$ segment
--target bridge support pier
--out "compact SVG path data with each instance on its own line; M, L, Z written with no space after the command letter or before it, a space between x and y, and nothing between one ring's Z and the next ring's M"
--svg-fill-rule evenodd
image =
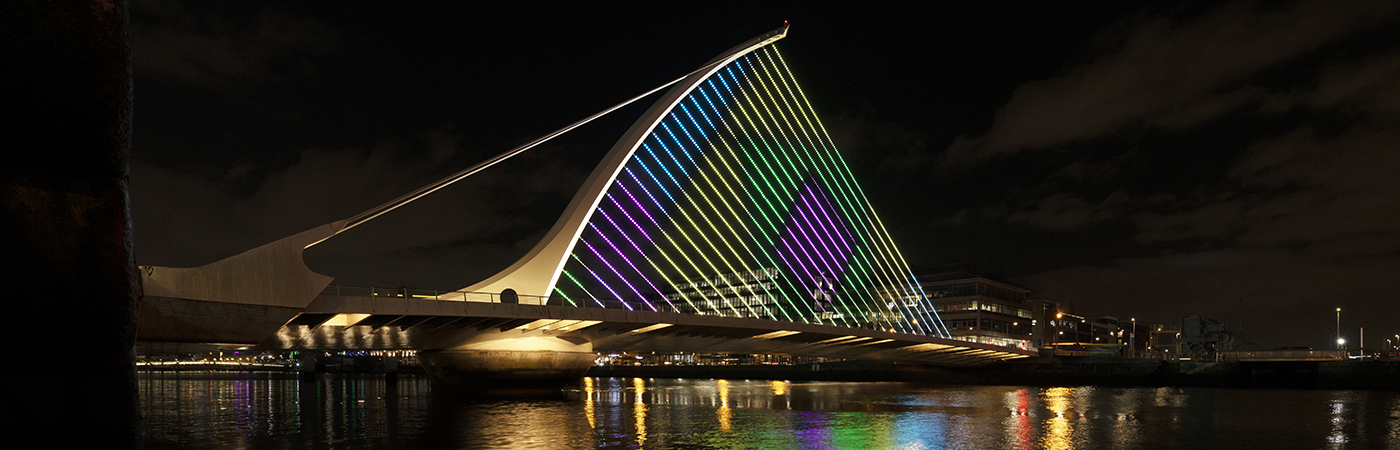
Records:
M134 259L128 184L132 97L128 8L125 1L56 2L24 0L0 2L0 85L7 86L0 109L8 112L0 127L5 139L5 160L0 165L0 265L6 284L6 312L13 317L35 318L52 317L62 309L62 330L42 320L18 320L18 327L6 327L13 336L44 336L33 342L45 348L82 351L82 369L31 371L10 367L0 377L5 387L6 428L36 438L26 447L140 449L142 440L134 347L137 329L138 281Z
M298 364L295 370L302 379L313 379L316 373L317 358L310 352L302 352L298 357Z
M592 344L586 341L548 336L537 336L474 341L446 350L420 352L418 356L434 383L451 389L472 390L489 390L507 388L556 389L583 376L595 361Z

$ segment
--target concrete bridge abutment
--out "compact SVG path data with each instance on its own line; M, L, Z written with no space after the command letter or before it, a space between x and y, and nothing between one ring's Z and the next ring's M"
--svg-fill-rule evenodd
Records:
M504 337L497 335L469 342L449 349L419 352L418 356L434 383L448 388L470 390L508 388L529 388L552 389L560 387L583 376L594 365L595 357L592 344L586 340L552 336Z

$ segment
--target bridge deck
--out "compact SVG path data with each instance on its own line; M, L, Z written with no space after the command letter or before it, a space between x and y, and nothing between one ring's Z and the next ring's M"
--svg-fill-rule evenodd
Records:
M595 351L653 351L766 354L884 360L952 366L980 365L1035 355L1030 351L920 335L758 319L612 309L395 298L322 295L259 347L273 349L445 349L472 340L484 338L499 339L553 336L569 340L592 342Z

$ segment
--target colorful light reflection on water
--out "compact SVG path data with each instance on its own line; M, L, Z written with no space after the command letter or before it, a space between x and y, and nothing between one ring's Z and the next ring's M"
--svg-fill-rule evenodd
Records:
M1289 391L1174 388L936 386L902 383L870 383L655 379L590 380L591 384L618 387L578 393L603 416L584 448L611 448L918 449L961 448L975 449L1196 448L1210 445L1237 448L1400 448L1400 393L1344 391ZM631 421L607 419L629 417Z
M141 384L147 448L561 448L964 449L1313 448L1400 448L1400 392L1079 387L939 386L902 383L863 383L693 379L587 378L562 395L545 398L482 398L434 393L426 379L405 375L391 381L377 376L324 375L310 381L251 374L200 375L144 375Z

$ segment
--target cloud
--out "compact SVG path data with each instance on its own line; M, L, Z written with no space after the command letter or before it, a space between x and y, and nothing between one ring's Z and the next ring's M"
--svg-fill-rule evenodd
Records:
M1285 193L1253 205L1248 210L1261 221L1240 239L1245 245L1269 245L1295 243L1314 244L1355 236L1372 236L1380 246L1389 241L1389 248L1378 246L1377 251L1395 251L1394 240L1400 233L1400 190L1400 154L1396 147L1400 134L1394 131L1396 123L1384 128L1361 124L1332 139L1324 139L1307 129L1255 146L1231 174L1247 186L1281 188Z
M1224 192L1189 200L1182 200L1167 205L1168 212L1144 211L1136 213L1132 217L1138 232L1133 239L1140 243L1166 243L1191 240L1223 241L1240 232L1247 225L1243 222L1246 200L1235 197L1233 193Z
M339 45L335 34L328 25L318 20L294 16L272 9L260 9L248 17L240 11L219 13L191 8L189 4L159 0L134 1L131 29L133 71L139 79L156 80L238 93L245 92L255 87L283 83L287 73L308 74L310 57L335 51Z
M1077 230L1096 223L1112 220L1120 216L1119 208L1132 199L1121 190L1111 194L1100 203L1091 205L1085 199L1062 193L1053 194L1039 201L1034 209L1017 211L1007 216L1007 221L1024 223L1041 228L1060 231L1068 231Z
M840 151L851 158L853 163L863 163L860 159L880 154L880 160L867 163L875 168L878 173L906 179L911 172L925 171L933 160L930 142L932 138L929 133L894 121L881 120L868 112L845 111L826 121L833 136L833 141L841 144Z
M1400 313L1394 294L1400 286L1400 166L1400 49L1393 40L1368 40L1362 45L1331 47L1384 21L1395 21L1393 6L1377 11L1374 4L1295 3L1268 10L1235 3L1179 24L1162 19L1145 21L1107 54L1062 76L1021 86L986 134L954 143L954 164L982 161L1029 149L1056 148L1073 160L1031 189L1016 190L1003 204L983 206L954 217L1022 223L1046 230L1075 233L1096 224L1125 223L1143 253L1049 270L1012 279L1053 300L1074 304L1079 313L1117 315L1170 324L1191 313L1244 324L1250 340L1267 346L1320 345L1336 332L1328 319L1336 306L1352 315L1344 329L1390 326L1377 319ZM1149 136L1163 138L1097 164L1086 149L1119 144L1110 135L1141 128L1155 129ZM1169 152L1172 158L1192 158L1185 168L1211 168L1211 173L1166 173L1151 152ZM1159 180L1178 175L1200 181L1170 185L1134 182L1148 171ZM1248 126L1223 131L1205 123L1226 116ZM1095 189L1113 190L1115 198L1094 194ZM1204 141L1211 153L1193 150ZM1111 179L1086 175L1113 172ZM1275 77L1285 65L1288 77Z
M1249 340L1265 345L1319 345L1335 332L1324 319L1337 306L1353 317L1344 323L1344 335L1358 328L1389 326L1372 318L1391 317L1400 312L1400 304L1392 299L1400 284L1400 210L1400 150L1400 115L1395 114L1395 81L1377 74L1390 74L1398 67L1396 54L1383 54L1354 63L1320 69L1313 86L1288 93L1283 109L1301 109L1327 117L1343 117L1341 129L1326 120L1307 121L1293 129L1249 143L1218 183L1199 186L1193 193L1143 203L1135 210L1128 201L1118 211L1130 215L1138 242L1169 249L1161 255L1119 259L1102 264L1078 265L1022 277L1016 280L1051 299L1074 302L1080 312L1137 316L1141 320L1175 322L1181 315L1198 314L1246 324ZM1064 201L1044 203L1038 210L1013 213L1007 217L1035 217L1034 213L1061 212L1070 217L1091 218L1102 209L1064 197ZM1055 222L1029 221L1047 227Z
M992 127L980 137L959 136L949 147L946 157L951 164L964 164L1001 155L1098 138L1129 127L1144 127L1178 129L1193 126L1263 100L1270 91L1255 83L1265 71L1327 47L1345 37L1395 21L1400 11L1394 4L1357 2L1298 2L1275 8L1237 1L1222 6L1202 16L1178 22L1168 18L1135 18L1114 29L1129 31L1118 39L1111 33L1102 37L1116 42L1109 51L1084 66L1072 68L1059 77L1028 83L1017 88L1009 102L997 111Z
M133 160L131 194L139 264L190 267L214 261L317 226L349 217L460 170L457 135L440 130L427 133L417 141L388 144L369 149L303 149L287 167L268 169L193 167L164 167ZM503 264L533 246L541 229L549 228L557 214L539 214L540 209L562 208L586 175L583 168L561 162L545 153L560 151L542 147L482 172L309 249L306 259L313 268L358 284L398 282L427 287L447 287L456 280L468 285L476 267Z
M1332 135L1308 126L1252 145L1228 172L1225 182L1204 188L1192 196L1147 203L1131 216L1137 243L1190 251L1168 251L1161 255L1121 259L1097 265L1078 265L1028 276L1017 280L1050 298L1063 301L1074 299L1081 312L1146 316L1170 322L1187 313L1233 319L1249 317L1256 333L1250 338L1266 345L1315 345L1327 329L1304 319L1321 305L1341 307L1375 317L1400 312L1392 298L1400 282L1400 208L1400 155L1394 144L1400 140L1393 120L1369 120ZM1102 218L1094 214L1114 210L1055 196L1063 201L1046 201L1037 210L1012 213L1007 219L1046 216L1057 218L1025 221L1046 228ZM1125 200L1117 211L1133 212L1133 202Z
M1333 65L1323 69L1317 78L1315 87L1273 95L1265 102L1265 109L1272 111L1278 111L1300 106L1318 110L1333 109L1373 119L1376 114L1393 116L1400 113L1400 53L1392 49L1389 53L1351 63Z
M1229 176L1239 188L1201 196L1165 212L1145 211L1133 216L1140 233L1134 239L1145 243L1203 239L1222 240L1234 245L1253 247L1288 246L1315 246L1355 254L1400 252L1400 177L1400 152L1395 151L1400 138L1392 126L1360 123L1338 136L1325 138L1309 126L1253 145L1230 171ZM1371 243L1363 246L1345 243L1359 240Z
M1359 255L1395 252L1400 216L1400 154L1394 145L1400 138L1400 54L1393 43L1378 42L1347 60L1324 59L1286 91L1268 94L1261 110L1251 114L1252 119L1269 126L1244 132L1238 155L1217 179L1193 186L1188 192L1129 192L1119 187L1109 196L1091 194L1091 184L1120 185L1145 150L1123 153L1098 163L1077 158L1033 189L1019 191L1039 195L1033 199L1011 197L1003 206L985 206L944 221L956 225L968 217L996 218L1055 231L1074 231L1093 224L1125 219L1137 229L1133 239L1140 244L1262 247L1277 246L1308 246ZM1161 53L1168 59L1215 61L1207 66L1187 66L1192 71L1215 69L1212 75L1161 75L1157 82L1172 95L1154 101L1159 105L1134 116L1162 121L1193 109L1172 103L1202 105L1201 101L1234 104L1230 98L1244 87L1213 95L1208 87L1241 78L1347 33L1337 26L1344 23L1368 24L1377 19L1360 20L1349 13L1327 13L1320 23L1301 24L1299 15L1322 14L1303 3L1260 13L1253 6L1235 4L1177 26L1163 20L1147 21L1146 29L1132 32L1122 48L1062 78L1022 86L1022 91L1058 96L1095 95L1091 81L1101 73L1131 74L1128 54ZM1280 47L1219 68L1220 52L1239 53L1256 41L1195 46L1238 33L1222 29L1225 20L1241 21L1264 38L1293 23L1303 36L1285 39ZM1032 112L1052 121L1063 115L1050 100L1035 105L1015 98L1002 109ZM1278 113L1300 110L1308 118L1280 131ZM1007 122L998 122L982 141L989 142L1001 131ZM1070 133L1082 139L1091 136L1092 123ZM1188 48L1202 55L1193 59L1167 50ZM1102 175L1112 173L1120 182L1108 184ZM1150 36L1162 42L1134 44ZM1168 148L1160 150L1184 155L1187 150ZM1048 83L1061 83L1062 90L1048 89ZM1166 83L1165 78L1195 82Z
M131 194L140 250L138 257L139 263L180 266L201 264L237 253L297 232L347 217L414 188L412 177L423 172L406 161L397 161L391 148L383 147L369 151L310 149L302 150L294 164L258 176L255 187L248 192L241 186L252 169L237 165L227 169L208 167L163 167L133 160ZM166 259L177 255L200 255L189 259Z
M1079 313L1114 315L1137 318L1142 323L1177 323L1183 315L1198 314L1239 324L1243 320L1248 339L1265 346L1317 345L1333 326L1330 322L1315 320L1329 318L1333 308L1342 307L1351 315L1346 328L1391 326L1383 319L1400 313L1400 303L1376 294L1393 295L1400 287L1400 259L1337 261L1328 257L1285 249L1256 248L1252 249L1225 249L1118 260L1107 266L1074 266L1014 280L1064 304L1073 300Z

